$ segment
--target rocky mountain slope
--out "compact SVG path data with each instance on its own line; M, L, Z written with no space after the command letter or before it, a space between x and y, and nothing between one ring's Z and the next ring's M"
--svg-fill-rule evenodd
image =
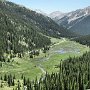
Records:
M61 11L56 11L51 13L48 15L48 16L54 20L55 18L55 20L58 19L62 18L66 13L60 12Z
M90 34L90 6L88 7L87 7L83 9L79 9L75 11L70 12L64 15L63 16L62 18L58 16L53 19L54 21L55 19L55 23L56 22L60 25L62 25L67 28L71 31L73 31L82 35L85 35Z

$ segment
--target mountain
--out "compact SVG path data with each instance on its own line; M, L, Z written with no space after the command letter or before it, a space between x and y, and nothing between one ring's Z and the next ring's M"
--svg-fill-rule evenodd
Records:
M60 19L61 18L65 16L63 15L67 14L59 11L55 11L55 12L50 13L48 16L54 20L54 19L57 20L55 19Z
M36 12L45 16L47 16L51 18L52 19L57 19L58 18L59 19L63 17L64 17L65 13L58 11L53 12L49 14L46 13L39 9L35 9L34 11L36 11Z
M53 20L48 17L44 16L39 13L36 13L36 12L26 8L23 6L15 4L11 2L5 1L0 0L0 52L0 56L2 55L1 53L5 53L3 52L10 53L19 53L24 52L28 50L29 50L29 51L34 49L43 47L44 46L50 45L51 42L49 37L54 37L59 38L63 36L64 37L69 37L74 36L73 34L64 28L55 23Z
M31 10L19 5L17 5L11 2L8 2L1 4L1 6L0 6L3 12L6 12L4 13L8 12L12 14L14 14L20 17L21 21L23 18L24 22L25 22L29 24L29 23L33 23L31 24L35 25L35 27L40 29L39 31L37 28L38 31L44 34L51 36L58 37L62 36L66 36L70 35L71 32L67 32L69 31L67 30L61 26L60 26L53 21L53 20L48 17L41 15L41 14ZM58 34L59 32L60 34L61 35ZM17 18L16 16L15 18Z
M20 13L20 10L24 10L22 7L22 9L17 6L16 7L13 3L7 2L0 2L0 51L6 52L7 53L11 53L13 50L13 53L18 53L23 52L27 50L31 50L37 48L43 47L45 45L49 45L51 43L50 39L39 32L36 31L41 29L37 27L33 24L34 23L29 22L24 18L22 18L24 17L20 15L22 14L17 13L14 11L15 10L11 8L13 7L17 9L17 11L17 12L19 11ZM18 9L16 8L20 8ZM42 41L42 45L41 43Z
M87 7L83 9L79 9L75 11L70 12L65 15L63 15L65 16L59 19L59 18L58 16L56 20L54 17L53 21L54 19L55 21L56 22L60 25L62 25L67 28L71 31L75 32L82 35L86 35L90 34L90 6L88 7Z

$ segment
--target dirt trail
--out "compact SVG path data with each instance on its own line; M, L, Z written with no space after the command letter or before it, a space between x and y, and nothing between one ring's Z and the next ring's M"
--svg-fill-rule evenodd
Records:
M42 66L41 64L38 66L43 73L44 74L46 74L46 72Z
M50 53L49 54L48 56L41 59L41 61L45 61L50 59L50 57L54 54ZM38 66L40 70L41 70L44 75L46 72L41 64L38 65ZM53 45L58 45L66 41L66 39L64 38L61 39L63 40ZM52 46L51 49L53 50Z

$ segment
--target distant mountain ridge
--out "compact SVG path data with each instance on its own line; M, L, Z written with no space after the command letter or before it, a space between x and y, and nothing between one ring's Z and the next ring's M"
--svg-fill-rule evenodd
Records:
M86 35L90 34L90 28L89 30L90 26L90 6L87 7L83 9L78 9L78 10L67 13L64 15L63 16L63 17L58 16L52 19L54 20L54 21L60 25L62 25L67 28L71 31L75 32L82 35Z
M62 18L66 13L65 13L58 11L53 12L48 14L39 9L35 9L34 11L36 11L38 13L42 14L42 15L50 17L52 19L54 19L58 17L58 18Z
M48 16L53 19L58 18L56 17L61 18L66 14L64 13L59 11L55 11L55 12L50 13Z

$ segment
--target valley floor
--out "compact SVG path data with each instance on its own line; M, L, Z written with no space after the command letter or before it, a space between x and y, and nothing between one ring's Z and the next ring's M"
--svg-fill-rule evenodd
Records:
M34 80L36 78L34 77L40 78L42 74L42 79L47 70L48 73L57 72L58 72L58 68L54 68L57 67L55 66L59 64L61 59L64 60L68 58L69 57L79 56L83 54L84 52L89 51L89 47L88 47L84 45L82 45L73 41L71 41L67 39L64 38L60 39L51 38L52 44L51 43L50 50L45 54L41 52L43 51L41 51L39 56L36 56L32 59L30 59L28 54L27 52L23 58L17 58L19 57L14 58L14 61L9 63L3 63L3 65L0 69L0 77L1 75L3 76L6 72L6 74L10 74L10 72L13 76L15 73L16 78L19 79L20 79L22 74L28 78L30 78L30 80ZM13 87L10 88L5 86L6 87L0 88L0 90L12 90Z

